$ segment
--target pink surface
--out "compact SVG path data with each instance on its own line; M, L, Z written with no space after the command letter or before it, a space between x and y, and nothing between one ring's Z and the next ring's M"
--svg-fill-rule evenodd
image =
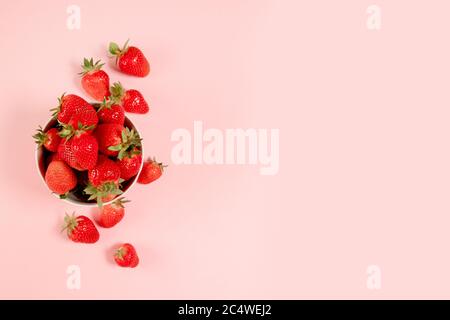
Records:
M382 10L382 30L368 31L366 9L373 2L364 0L330 1L206 1L129 1L113 3L109 1L14 1L2 2L0 14L1 58L1 102L0 133L3 138L0 168L2 204L0 218L1 263L0 268L0 298L149 298L450 298L449 217L450 201L449 95L450 49L448 39L450 2L446 1L376 1ZM142 79L126 76L107 66L111 79L142 91L152 105L150 116L130 116L143 134L146 151L170 165L164 177L149 186L136 185L129 193L130 203L124 220L115 228L101 231L101 240L93 245L72 244L59 230L65 212L92 214L50 196L35 170L33 134L35 127L46 122L58 96L64 91L83 94L76 74L83 57L105 58L108 41L124 42L128 38L145 52L153 68L149 77ZM194 120L201 120L207 128L280 128L280 170L275 176L260 176L257 166L175 165L171 162L171 132L179 127L192 130ZM110 259L112 245L123 241L134 243L142 261L137 269L120 269ZM81 8L81 30L68 30L66 7L74 3ZM380 267L382 278L381 290L368 290L366 268L373 264ZM66 285L68 265L81 266L81 290L69 290Z

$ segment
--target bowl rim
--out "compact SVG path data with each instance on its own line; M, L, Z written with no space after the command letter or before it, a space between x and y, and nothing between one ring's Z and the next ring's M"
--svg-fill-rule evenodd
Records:
M70 204L81 207L98 207L98 204L95 202L90 203L77 201L73 199L67 198L61 199L58 194L56 194L50 190L45 180L45 169L41 171L40 163L43 152L43 145L35 149L35 162L38 173L43 183L47 189L52 195L58 199ZM118 199L124 197L133 186L137 183L138 177L142 170L144 163L144 148L142 143L141 145L141 153L142 159L140 167L138 172L134 179L123 193L111 200L107 202L103 202L103 205L107 205L112 203ZM125 123L129 122L139 135L140 136L139 130L130 118L125 115ZM44 132L48 130L51 123L56 120L54 118L50 118L47 122L43 128Z

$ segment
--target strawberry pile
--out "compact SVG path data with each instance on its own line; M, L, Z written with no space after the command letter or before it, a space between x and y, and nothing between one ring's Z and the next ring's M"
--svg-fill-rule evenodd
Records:
M85 58L82 65L81 84L87 95L95 101L90 103L76 94L64 94L58 99L59 103L53 110L53 125L45 129L39 128L33 137L43 152L45 167L45 181L49 189L61 198L69 197L79 202L96 202L101 209L96 221L100 227L110 228L117 224L124 217L124 203L129 202L121 198L112 201L119 196L137 179L138 183L147 184L159 178L165 166L154 159L149 159L142 164L142 139L125 115L126 112L140 114L149 113L149 105L140 92L134 89L125 89L119 81L110 85L109 75L101 68L105 65L100 62ZM109 47L109 52L116 57L116 64L123 73L140 77L146 77L150 71L150 66L142 51L135 47L128 46L128 40L123 48L112 42ZM87 216L66 215L64 227L69 238L74 242L95 243L99 238L99 233L94 223ZM135 267L139 260L133 245L126 243L117 249L114 258L119 266Z

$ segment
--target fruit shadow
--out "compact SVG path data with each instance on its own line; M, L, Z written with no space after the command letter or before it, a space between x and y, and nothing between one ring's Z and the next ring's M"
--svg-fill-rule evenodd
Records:
M83 61L73 61L75 60L71 61L70 65L72 72L75 76L73 78L73 83L79 92L83 92L83 89L81 83L81 75L78 74L82 71L81 62Z
M38 197L37 189L42 186L42 181L40 181L39 172L36 165L35 154L37 146L32 137L34 135L39 124L36 119L42 118L41 111L33 109L29 110L25 107L28 103L19 103L10 106L12 111L8 113L8 120L2 124L2 131L6 133L14 133L14 139L11 137L4 140L3 148L8 151L8 156L1 159L0 161L3 168L10 168L14 170L3 170L2 174L8 183L9 187L16 189L18 194L26 194L29 201L35 196ZM25 181L28 183L23 183Z
M110 246L109 246L105 252L105 257L107 262L111 264L116 265L116 263L114 259L114 255L115 251L124 243L118 242L117 242Z
M58 212L58 216L56 220L55 218L54 229L54 233L57 234L58 238L63 241L68 241L67 231L65 230L64 229L64 221L65 213L63 214L60 213L62 212ZM73 211L69 212L65 212L70 215Z
M105 67L106 65L109 70L109 71L113 71L113 73L118 73L119 71L119 70L116 64L116 58L111 56L108 52L107 60L103 61L105 62Z
M89 213L91 218L92 218L93 221L97 221L97 219L101 211L101 209L97 206L95 207L93 207L89 209ZM98 226L97 222L96 225Z

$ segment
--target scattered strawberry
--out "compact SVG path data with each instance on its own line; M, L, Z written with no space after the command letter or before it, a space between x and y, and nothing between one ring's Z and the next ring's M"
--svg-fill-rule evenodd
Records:
M44 146L48 151L55 152L57 151L61 139L56 128L52 128L50 129L46 132L43 131L41 127L40 126L38 130L37 128L37 132L33 137L38 145L39 147Z
M120 177L124 180L128 180L137 175L140 169L142 162L142 155L140 149L134 148L133 150L125 152L122 156L122 158L117 160L116 162L119 167L121 172Z
M86 243L94 243L98 241L99 237L99 233L94 224L88 217L84 216L78 216L77 218L73 212L72 216L66 215L64 219L65 224L63 230L67 230L67 234L70 239L75 242Z
M55 193L60 195L64 195L77 186L77 178L75 174L69 166L65 162L58 160L50 163L46 171L45 176L45 180L50 190Z
M83 70L84 71L79 74L83 76L81 82L83 88L91 97L98 101L102 101L106 97L110 97L109 88L109 77L107 73L101 69L103 65L100 60L94 63L93 59L87 60L89 59L84 58L84 62L82 66Z
M50 110L54 112L53 115L61 123L67 124L70 120L73 115L83 110L87 107L91 105L82 98L76 95L72 94L67 95L63 94L59 99L58 97L59 105L55 108Z
M131 244L127 243L125 243L117 249L116 254L115 252L114 258L117 264L122 267L128 267L132 268L136 267L139 263L139 259L137 253L135 249Z
M118 104L116 104L112 101L107 101L105 98L104 100L100 107L97 111L100 124L101 123L111 123L118 124L123 126L124 125L125 115L124 110L122 106Z
M103 206L100 210L100 214L97 218L97 223L102 227L106 228L110 228L117 224L117 223L121 221L124 216L125 212L123 204L130 201L121 198L108 205Z
M58 148L58 156L73 168L81 171L91 169L96 165L98 156L98 144L96 138L85 131L86 127L82 127L75 129L69 125L60 132L61 137L65 138L60 144Z
M157 162L155 158L151 159L149 158L144 164L141 172L138 178L138 183L144 184L148 184L156 180L161 176L163 172L165 167L168 167L162 163Z
M102 207L103 202L107 202L113 199L118 195L124 193L120 190L119 185L122 180L120 178L120 169L114 161L104 156L99 156L95 167L88 171L88 176L89 182L88 186L84 189L84 193L90 196L88 200L92 200L96 199L99 206Z
M100 124L95 131L94 134L98 141L99 151L105 155L110 156L116 156L120 159L129 151L141 146L141 139L138 134L134 129L125 128L121 125L117 124Z
M109 46L109 51L111 54L116 56L116 63L121 71L127 74L136 76L140 77L144 77L148 75L150 71L150 66L147 59L141 51L141 50L133 46L128 47L128 40L121 50L115 42L111 42Z
M127 90L124 89L120 82L115 82L111 88L111 94L114 100L120 102L126 112L142 114L149 112L149 106L142 95L138 90L131 89Z

